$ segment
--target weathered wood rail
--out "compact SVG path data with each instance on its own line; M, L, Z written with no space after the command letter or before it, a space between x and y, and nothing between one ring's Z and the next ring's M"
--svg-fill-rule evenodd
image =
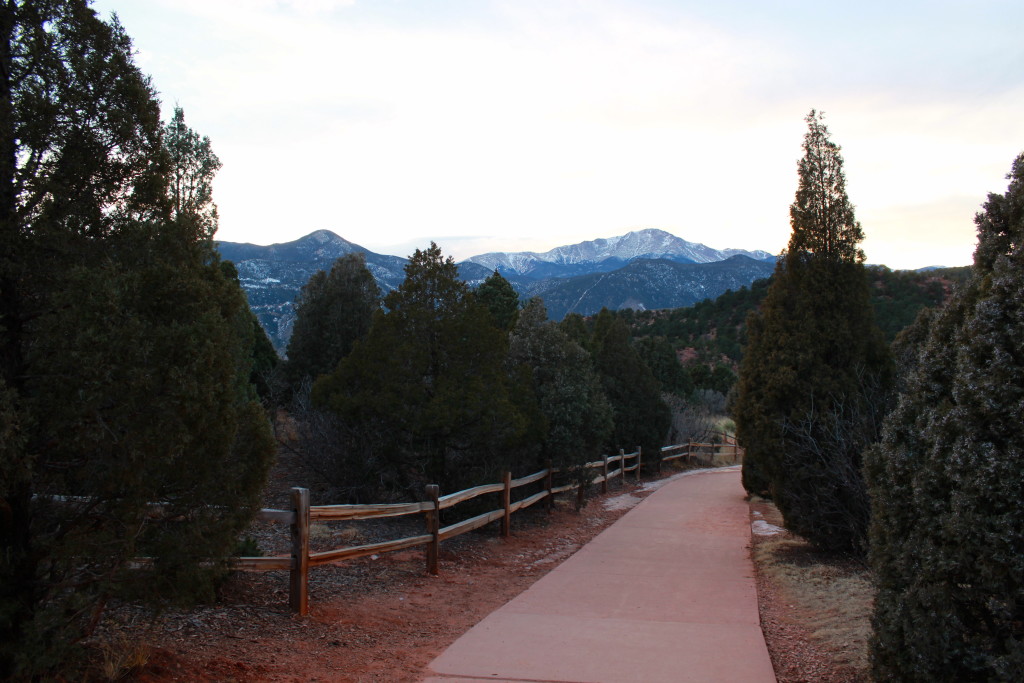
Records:
M577 505L581 504L586 485L600 485L602 492L607 492L609 482L633 472L638 482L643 464L642 450L638 448L634 453L623 452L584 464L584 470L600 470L600 474L590 479L553 486L554 476L561 472L550 467L514 480L507 471L500 483L487 484L441 496L437 485L427 485L424 501L395 504L334 505L311 506L308 489L292 488L290 510L263 509L258 514L256 519L290 525L292 550L289 556L232 558L233 569L255 571L290 571L289 605L294 613L307 615L309 602L308 569L322 565L426 545L426 571L437 575L440 542L500 520L501 536L509 536L511 515L544 500L548 501L549 509L554 496L569 491L577 491ZM423 514L425 519L425 533L395 540L315 552L310 551L310 525L316 521L364 520L396 517ZM743 450L733 442L724 444L690 443L662 448L656 465L659 473L663 462L685 458L706 462L718 454L740 459ZM501 493L501 507L440 528L441 511L481 496ZM541 490L514 501L514 490L543 481Z

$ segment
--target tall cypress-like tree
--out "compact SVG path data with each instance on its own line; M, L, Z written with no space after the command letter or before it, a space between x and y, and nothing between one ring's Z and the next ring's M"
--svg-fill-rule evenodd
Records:
M151 597L206 593L256 506L273 446L270 429L248 381L251 364L251 323L242 292L221 270L196 210L171 213L167 176L173 162L162 145L158 105L148 81L133 64L131 42L118 23L100 21L85 0L11 1L0 4L0 412L0 678L31 678L57 665L98 621L106 600L135 588ZM153 556L152 571L129 570L131 557ZM152 518L148 502L163 503Z
M170 170L168 182L169 197L171 204L172 218L188 215L194 222L201 236L211 239L218 227L218 217L217 208L213 201L212 180L222 165L212 148L211 142L207 136L201 136L186 125L184 111L181 107L175 107L173 118L163 129L163 143L170 159Z
M911 338L919 341L918 351L904 370L898 402L885 424L882 442L865 456L872 497L871 561L878 589L873 620L872 664L876 680L923 681L1017 681L1024 670L1024 441L1021 429L1021 409L1024 397L1024 156L1015 158L1006 194L991 194L977 217L978 241L971 280L941 310L919 320Z
M314 380L321 375L333 371L341 359L348 355L356 342L368 333L374 314L380 307L380 291L373 276L367 268L364 254L351 252L337 259L328 273L317 271L302 289L295 304L296 320L288 346L287 376L293 388L306 379Z
M877 437L879 418L891 379L891 361L882 336L874 322L860 247L863 233L847 195L839 146L832 141L819 113L812 111L806 119L808 126L798 167L798 190L790 210L792 234L760 312L752 315L748 322L749 339L741 367L735 413L739 438L747 450L743 471L743 483L749 493L769 494L783 513L788 528L826 549L865 550L869 507L861 471L861 451Z

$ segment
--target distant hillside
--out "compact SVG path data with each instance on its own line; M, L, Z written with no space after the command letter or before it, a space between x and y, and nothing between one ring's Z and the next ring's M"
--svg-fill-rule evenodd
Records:
M395 288L404 280L405 259L393 256L376 254L346 240L329 231L319 230L292 242L264 246L220 241L217 246L222 258L233 262L238 270L241 284L254 311L275 347L280 353L286 348L294 320L293 302L301 289L317 270L328 270L336 259L346 254L356 252L365 254L369 268L383 292Z
M549 279L528 287L528 295L542 297L552 318L560 321L567 313L595 314L603 308L645 310L686 307L706 299L713 299L730 289L738 289L758 279L767 277L773 270L773 264L743 256L734 256L723 261L708 263L681 263L665 260L638 260L612 272L591 274L565 279Z
M741 287L689 307L654 311L620 311L619 315L630 325L635 337L664 337L676 350L690 349L683 355L693 362L715 363L726 360L735 367L740 362L747 316L761 304L770 283L770 278L754 281L749 287ZM893 271L883 266L870 266L868 270L869 284L878 324L889 341L914 320L922 308L940 305L947 299L957 284L966 278L970 267L933 269L926 271Z

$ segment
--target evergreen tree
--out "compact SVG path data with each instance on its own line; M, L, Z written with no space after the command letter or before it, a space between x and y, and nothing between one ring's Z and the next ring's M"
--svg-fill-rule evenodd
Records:
M742 482L749 493L770 494L784 516L788 528L823 548L837 550L865 550L869 503L860 469L862 450L876 439L879 419L891 378L891 361L881 334L874 321L859 242L864 237L846 193L839 146L830 140L821 116L813 111L807 116L808 130L803 145L804 155L798 163L799 186L790 209L792 235L786 252L778 264L760 313L751 314L734 411L740 441L746 448Z
M336 413L358 435L358 448L381 463L380 477L416 496L422 495L421 484L436 483L448 491L486 480L508 467L512 444L522 433L523 422L509 398L504 363L507 348L506 335L495 326L489 311L475 300L450 257L445 259L434 243L427 251L416 250L406 267L406 281L384 299L386 310L377 313L369 332L333 372L320 378L313 387L313 403Z
M904 345L919 341L918 352L905 363L897 405L886 421L882 441L865 456L872 497L871 560L877 586L872 647L873 674L877 680L922 681L1016 681L1024 670L1024 509L1024 439L1019 425L1024 398L1024 157L1022 153L1014 161L1006 194L991 194L977 218L978 240L972 278L945 307L920 320L903 341Z
M661 397L661 388L651 371L630 344L628 329L623 320L603 308L595 319L593 337L593 359L607 397L613 409L614 429L607 447L614 452L621 448L630 451L639 446L652 458L657 457L668 433L671 422L670 410Z
M375 280L366 266L365 257L362 253L351 253L337 259L328 273L318 270L302 288L295 305L296 319L287 350L287 375L293 389L306 379L314 379L335 369L339 361L350 353L356 341L364 337L369 331L374 312L380 309L380 292Z
M489 310L499 328L508 331L515 325L519 309L519 297L512 285L496 270L475 291L477 300Z
M674 347L663 337L644 337L635 341L634 347L660 384L664 391L672 393L681 398L687 397L695 389L695 384L691 374L686 371L680 363Z
M181 107L175 107L173 119L163 128L163 142L171 163L168 187L173 219L183 215L191 216L201 235L211 239L217 228L218 210L212 199L212 180L222 165L218 157L214 154L209 137L201 137L185 124L184 112Z
M592 340L592 331L583 316L577 313L568 313L559 324L561 330L572 340L591 353L593 347Z
M272 378L280 362L280 357L255 314L247 305L252 341L250 353L252 360L252 369L250 375L250 381L262 402L272 402L273 384ZM237 270L232 261L220 261L220 267L223 275L242 292Z
M108 598L134 590L151 598L207 592L239 532L252 516L273 449L269 427L248 381L251 365L251 327L243 294L221 271L196 211L171 213L167 179L171 161L162 144L158 105L148 81L133 64L131 42L118 23L100 21L84 0L4 2L0 11L0 434L0 679L36 677L58 664L98 621ZM145 554L155 558L151 571L128 570L128 560ZM163 504L157 512L146 507L157 500Z
M581 465L598 456L612 430L612 413L588 353L559 329L558 325L549 319L542 301L536 297L528 301L509 337L508 367L513 377L526 382L537 410L524 412L535 415L538 423L531 436L539 445L536 461L525 465L530 469L541 467L549 460L557 467L570 468Z

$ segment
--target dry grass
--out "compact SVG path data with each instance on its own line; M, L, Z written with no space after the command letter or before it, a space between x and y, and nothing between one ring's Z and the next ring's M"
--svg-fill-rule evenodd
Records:
M147 664L150 658L151 648L139 638L125 633L117 633L107 640L100 642L99 649L100 661L99 665L102 678L107 681L118 681L124 679Z
M869 570L859 562L818 552L800 537L785 533L764 539L754 545L753 556L759 567L781 590L784 598L800 616L801 620L816 641L829 652L836 662L862 672L866 679L869 667L868 642L871 632L870 618L874 599L874 593ZM765 521L782 526L781 516L767 505Z

